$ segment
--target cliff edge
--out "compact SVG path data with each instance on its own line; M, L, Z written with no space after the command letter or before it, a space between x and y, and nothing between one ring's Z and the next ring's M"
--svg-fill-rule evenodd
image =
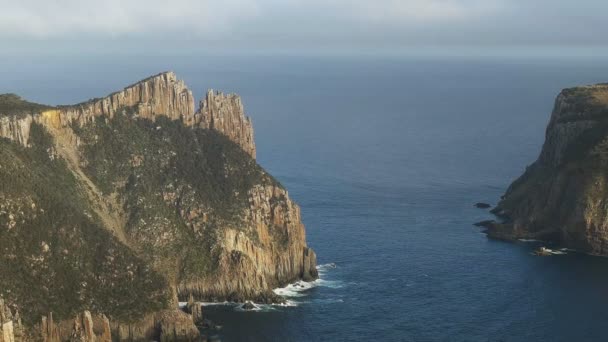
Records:
M488 223L488 234L493 237L510 240L523 238L551 241L586 253L598 255L608 255L608 175L605 171L608 166L608 84L595 85L565 89L557 97L552 115L546 131L546 138L539 158L526 169L525 173L510 186L500 202L492 212L503 219L504 223Z

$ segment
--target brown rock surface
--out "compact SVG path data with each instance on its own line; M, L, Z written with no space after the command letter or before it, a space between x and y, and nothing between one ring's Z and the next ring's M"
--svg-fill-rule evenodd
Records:
M160 342L185 341L195 341L200 335L200 333L194 324L192 316L189 315L179 310L162 312L159 322L160 326Z
M250 229L255 234L247 234L243 229L227 228L223 230L219 244L222 248L217 271L211 276L198 280L181 282L178 288L180 298L187 298L192 293L196 299L213 300L228 300L240 302L250 299L260 302L273 302L281 300L271 290L300 279L311 280L318 278L315 252L306 246L305 229L301 219L300 208L290 200L287 191L279 187L270 185L264 186L260 185L253 188L249 193L250 206L244 213ZM251 236L258 236L257 241L252 241ZM241 275L235 278L235 274Z
M254 142L253 129L251 119L245 115L243 105L240 97L234 94L230 94L226 95L220 92L216 92L209 90L205 99L201 101L199 109L196 116L200 116L200 127L211 129L221 132L239 145L254 158L256 157L256 148Z
M234 94L226 95L210 90L200 105L200 109L195 113L194 97L183 81L178 79L174 72L166 72L150 77L100 99L93 99L76 105L62 106L55 109L44 110L36 114L24 116L13 116L7 115L0 117L0 137L8 138L25 146L28 146L30 125L34 121L56 128L64 127L75 123L81 126L93 122L96 117L103 116L111 118L119 112L131 112L141 117L153 120L158 116L166 116L173 120L179 120L188 126L195 126L215 130L225 135L240 146L255 159L256 153L251 119L245 116L243 107L240 97Z

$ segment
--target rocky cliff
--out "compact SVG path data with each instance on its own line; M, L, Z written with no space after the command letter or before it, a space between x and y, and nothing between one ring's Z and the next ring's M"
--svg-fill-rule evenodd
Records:
M523 175L510 186L503 198L493 212L504 219L504 223L489 223L488 235L504 239L528 238L552 241L591 254L608 255L608 175L605 171L608 165L608 85L598 85L565 89L557 97L552 115L546 131L546 139L538 160L528 167Z
M180 79L172 72L164 72L141 81L103 98L93 99L76 105L53 107L30 103L10 94L4 95L4 101L8 102L9 95L11 106L2 106L3 97L0 97L0 137L8 138L27 147L29 136L29 127L33 121L51 120L56 127L65 127L75 124L82 126L94 122L95 118L101 116L113 118L115 114L127 110L138 117L154 120L160 116L180 121L188 126L215 130L224 134L254 158L256 153L251 120L245 115L240 97L234 94L226 95L210 90L204 100L200 102L200 108L195 112L195 102L192 93Z
M105 313L111 322L113 335L123 340L132 340L158 330L162 320L167 334L188 333L188 325L171 326L171 322L183 320L181 313L157 315L176 306L179 299L280 302L271 289L300 279L311 280L317 277L315 254L307 245L299 208L290 198L284 187L256 163L251 120L246 117L239 97L210 91L195 111L192 93L173 73L162 73L139 82L109 96L76 105L52 107L30 103L13 95L0 98L0 138L0 199L0 295L22 312L25 324L31 326L49 312L54 312L56 322L79 322L81 332L86 333L87 317L82 310L91 310L94 318Z

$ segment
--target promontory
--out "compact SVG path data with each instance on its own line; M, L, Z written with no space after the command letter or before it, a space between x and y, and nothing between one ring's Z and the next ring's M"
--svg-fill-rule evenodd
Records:
M608 256L608 84L598 84L567 89L563 90L557 97L552 115L546 131L546 137L539 158L526 169L525 173L510 186L500 202L492 212L501 218L503 222L485 222L489 236L507 240L522 239L535 239L554 242L564 247L572 248L584 253Z
M201 301L282 302L272 289L299 280L314 280L317 276L315 253L307 245L299 208L290 198L286 189L257 163L252 121L246 116L239 96L209 90L197 105L192 93L173 72L165 72L143 80L105 97L67 106L52 106L29 102L13 94L0 95L0 341L133 341L195 339L198 333L194 325L200 317L200 308L192 304ZM185 311L178 310L178 301L191 303Z

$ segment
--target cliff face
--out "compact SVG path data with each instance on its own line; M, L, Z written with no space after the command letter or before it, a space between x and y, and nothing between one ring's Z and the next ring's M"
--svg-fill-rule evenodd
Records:
M69 319L87 309L108 315L114 333L122 339L133 339L133 330L140 337L157 325L156 313L176 305L178 299L254 301L281 302L271 289L300 279L311 280L317 277L315 254L307 245L299 208L280 184L256 163L251 120L246 117L239 97L210 91L195 112L192 94L173 73L162 73L137 83L107 97L72 106L48 107L20 101L22 109L11 114L0 98L0 138L0 182L11 185L0 189L0 296L20 308L29 323L39 321L40 316L53 310L56 321ZM167 334L177 330L168 323ZM48 280L42 283L34 281L38 276Z
M256 150L254 141L252 124L250 118L245 116L243 106L240 97L233 94L227 95L209 90L204 101L201 101L199 109L196 116L200 115L200 127L216 130L222 133L238 144L249 154L254 158L256 157Z
M243 208L244 226L232 226L224 229L218 237L220 249L218 259L218 268L213 271L211 276L191 278L181 283L178 290L181 298L185 298L189 294L208 300L221 300L225 299L242 302L248 298L254 298L258 301L269 302L276 300L275 296L269 290L300 279L308 281L317 279L316 254L305 244L305 232L301 220L299 207L289 199L287 191L274 183L264 185L256 185L248 191L249 205ZM238 278L232 275L241 273L247 276Z
M194 97L182 80L178 80L174 72L165 72L143 80L101 99L93 99L80 104L55 108L32 104L24 114L23 109L19 108L19 115L11 112L8 106L4 112L0 112L0 137L8 138L27 147L29 135L29 127L32 121L40 122L47 118L52 117L54 125L58 127L67 127L74 124L81 126L94 122L96 117L103 117L112 118L119 112L129 111L139 117L154 121L160 116L180 121L187 126L204 128L218 131L228 137L254 158L256 153L251 120L245 116L243 107L240 97L234 94L226 95L209 91L196 113L194 107Z
M493 224L488 231L489 235L505 239L530 238L554 241L568 247L592 254L608 255L608 175L604 171L608 165L608 85L596 85L563 90L558 97L546 133L546 139L538 160L528 167L525 173L510 186L503 198L493 212L506 219L504 224Z

